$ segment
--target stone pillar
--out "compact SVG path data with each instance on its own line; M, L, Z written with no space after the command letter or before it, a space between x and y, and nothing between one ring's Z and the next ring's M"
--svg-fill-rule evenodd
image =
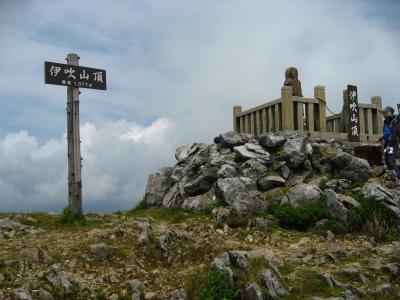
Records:
M326 106L325 87L323 86L315 86L314 89L314 98L321 100L319 103L318 108L319 106L319 127L321 132L326 132Z
M283 131L288 130L293 131L294 129L294 121L293 108L293 104L292 87L290 86L284 86L281 88L282 114L282 129Z
M234 132L238 133L240 132L240 128L239 128L237 120L237 115L241 113L242 111L242 106L234 106L233 109L233 128Z
M347 90L343 90L343 104L342 113L343 131L345 133L350 133L350 110L349 103L347 95Z
M378 111L381 110L382 110L382 101L381 96L375 96L371 97L371 103L376 105L377 111L377 123L376 121L377 127L377 131L376 131L378 135L383 135L383 115Z

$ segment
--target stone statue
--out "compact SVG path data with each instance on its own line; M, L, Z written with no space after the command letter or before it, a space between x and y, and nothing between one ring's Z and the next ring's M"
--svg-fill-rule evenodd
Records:
M299 81L298 76L298 72L297 68L293 67L289 67L285 72L285 77L284 86L291 86L292 88L292 92L293 96L298 96L303 97L302 92L300 79Z

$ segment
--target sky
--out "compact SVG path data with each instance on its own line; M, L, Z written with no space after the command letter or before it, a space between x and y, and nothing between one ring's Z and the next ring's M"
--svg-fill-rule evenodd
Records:
M325 85L328 108L338 114L342 108L342 91L350 83L358 86L359 102L369 102L372 96L381 95L384 106L400 103L398 88L400 75L400 1L379 0L345 1L243 1L231 0L209 1L173 0L117 1L44 1L0 0L0 211L60 211L67 202L66 87L44 84L44 61L64 63L68 52L80 55L80 65L107 70L107 91L81 89L80 112L83 167L83 207L85 211L111 211L131 209L142 199L149 174L164 166L173 166L176 162L174 156L176 147L195 142L212 143L214 136L232 130L232 106L241 105L245 109L279 98L286 68L293 66L298 68L304 97L312 97L314 86Z

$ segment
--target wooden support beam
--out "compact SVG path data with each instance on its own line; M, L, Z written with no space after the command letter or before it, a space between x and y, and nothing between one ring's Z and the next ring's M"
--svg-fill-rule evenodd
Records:
M233 109L233 130L236 132L240 132L240 130L238 126L238 120L237 122L238 117L238 113L239 115L242 111L242 106L234 106Z
M279 104L276 104L275 107L275 129L276 127L275 131L277 131L281 130L281 115L280 108Z
M359 118L360 130L360 134L366 134L365 127L365 119L364 110L363 108L359 108Z
M267 133L268 132L267 123L267 112L265 108L263 108L262 111L262 123L263 133Z
M303 116L304 112L303 107L303 103L301 102L297 102L297 127L299 131L303 131L304 129L304 121Z
M290 131L294 130L294 127L293 102L292 87L288 86L284 86L281 88L282 108L282 130L290 130Z
M315 86L314 89L314 98L318 99L320 100L319 105L319 127L321 132L326 132L326 106L325 87L323 86Z

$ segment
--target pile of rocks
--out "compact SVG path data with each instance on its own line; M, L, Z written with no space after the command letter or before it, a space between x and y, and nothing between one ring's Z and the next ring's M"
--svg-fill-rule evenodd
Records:
M366 160L351 155L343 151L342 145L336 141L322 138L312 139L296 134L266 134L259 136L229 132L214 138L214 144L210 145L195 143L180 147L176 151L175 155L177 162L174 167L165 167L150 175L148 179L145 195L146 202L149 207L172 207L180 204L184 209L200 211L205 209L217 199L240 215L262 212L268 205L262 193L285 185L289 191L281 198L281 203L289 203L295 206L319 201L325 193L319 188L315 179L325 176L340 178L327 182L325 194L331 209L338 218L345 221L347 207L355 207L359 205L355 200L339 194L350 187L351 183L358 180L367 181L372 175L372 169ZM399 206L392 194L376 184L365 187L363 191L365 195L376 196L390 207L394 212L399 213ZM314 177L314 183L303 183Z

